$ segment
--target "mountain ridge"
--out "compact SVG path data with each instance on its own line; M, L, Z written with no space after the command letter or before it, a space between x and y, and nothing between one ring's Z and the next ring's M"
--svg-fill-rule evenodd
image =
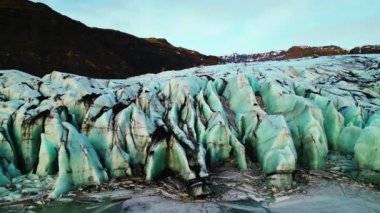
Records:
M262 53L244 54L233 53L233 54L221 56L220 58L226 62L231 63L253 62L264 61L273 61L294 59L306 57L312 57L327 56L336 55L359 54L376 54L380 53L380 45L367 45L355 47L349 50L344 49L338 46L333 45L321 46L316 47L308 46L293 46L286 50L271 51Z

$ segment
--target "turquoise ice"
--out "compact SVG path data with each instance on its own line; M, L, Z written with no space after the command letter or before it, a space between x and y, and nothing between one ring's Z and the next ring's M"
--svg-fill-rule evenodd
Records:
M55 71L41 78L31 76L19 71L1 71L0 86L0 187L32 178L56 183L42 186L35 190L52 190L51 197L55 198L79 187L103 184L110 180L144 174L146 181L154 181L168 174L174 174L186 182L201 181L209 176L209 169L231 163L244 172L250 167L250 161L257 161L269 185L280 187L292 186L292 174L297 168L324 169L328 152L336 152L354 157L358 169L373 174L380 172L380 99L378 77L380 73L379 65L380 55L363 56L341 56L274 62L219 65L144 75L122 80L105 80L93 79ZM6 200L19 199L20 195L7 192Z

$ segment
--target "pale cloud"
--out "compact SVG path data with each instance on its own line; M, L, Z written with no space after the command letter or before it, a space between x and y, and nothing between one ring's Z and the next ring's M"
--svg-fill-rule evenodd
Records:
M347 22L343 24L334 24L327 26L320 26L316 28L306 31L302 32L302 36L299 35L294 38L304 44L312 42L316 44L322 44L326 45L331 44L335 44L340 46L344 48L351 48L356 45L375 44L380 44L379 38L380 32L380 24L379 26L380 15L376 15Z

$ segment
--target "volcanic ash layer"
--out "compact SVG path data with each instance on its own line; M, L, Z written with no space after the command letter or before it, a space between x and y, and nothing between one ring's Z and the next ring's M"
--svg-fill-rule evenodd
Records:
M22 194L44 190L51 190L50 197L55 198L78 187L101 184L113 179L143 174L147 181L152 181L169 172L188 182L198 181L208 176L208 169L233 159L239 169L243 171L247 169L247 159L258 161L270 185L288 188L292 183L292 172L301 167L313 170L323 169L328 152L332 151L354 156L359 170L377 174L380 170L380 55L366 56L341 56L287 61L244 64L232 64L195 68L136 77L125 80L98 80L54 71L40 79L22 72L11 70L1 71L0 82L0 186L0 200L18 200ZM9 187L16 184L17 192Z

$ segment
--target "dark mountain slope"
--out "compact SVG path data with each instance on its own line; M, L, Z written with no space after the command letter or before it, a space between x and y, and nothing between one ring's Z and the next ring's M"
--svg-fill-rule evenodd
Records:
M163 39L143 39L123 32L88 27L80 22L71 19L56 12L42 3L35 3L24 0L0 0L0 24L1 28L0 39L0 69L19 69L30 73L39 76L49 73L54 70L58 70L96 78L121 78L148 73L156 73L163 70L180 69L195 66L222 63L221 59L211 56L206 56L194 51L175 47Z

